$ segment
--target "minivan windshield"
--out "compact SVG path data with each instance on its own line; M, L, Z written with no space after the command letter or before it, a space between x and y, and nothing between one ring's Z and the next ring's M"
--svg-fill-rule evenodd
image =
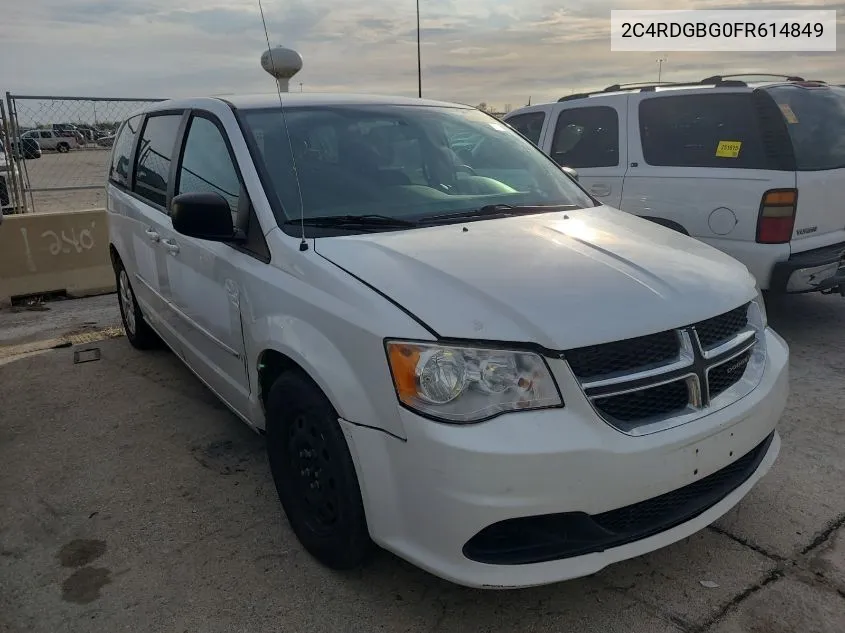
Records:
M286 129L279 108L242 110L242 119L281 205L279 224L299 219L302 205L303 218L379 216L381 225L389 226L391 219L403 221L436 220L449 221L447 216L481 210L477 218L489 209L492 216L506 208L539 207L534 213L563 206L582 208L596 206L595 202L538 149L500 121L475 109L408 105L329 105L285 108ZM302 197L301 206L291 155L294 156Z
M838 87L830 87L810 88L792 85L780 85L766 89L778 105L785 118L794 149L797 170L802 171L812 171L845 168L845 89Z

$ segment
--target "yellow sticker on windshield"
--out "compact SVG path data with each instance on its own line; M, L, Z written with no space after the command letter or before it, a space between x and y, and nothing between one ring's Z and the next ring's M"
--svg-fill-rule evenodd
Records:
M780 109L788 123L793 124L797 124L799 121L797 117L791 108L789 104L779 104Z
M742 144L740 141L720 141L717 147L715 155L718 157L733 158L737 158L740 152Z

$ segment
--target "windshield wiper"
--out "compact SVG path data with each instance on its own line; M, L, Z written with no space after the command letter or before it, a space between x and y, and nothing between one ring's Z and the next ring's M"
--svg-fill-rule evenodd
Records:
M447 214L442 214L426 217L419 221L420 224L436 223L442 221L469 219L500 218L556 211L576 210L582 208L576 205L567 204L549 205L521 205L499 204L489 204L473 210Z
M310 226L324 228L398 228L413 227L419 224L415 221L376 214L363 214L359 215L320 216L286 220L285 225L297 225L301 223Z

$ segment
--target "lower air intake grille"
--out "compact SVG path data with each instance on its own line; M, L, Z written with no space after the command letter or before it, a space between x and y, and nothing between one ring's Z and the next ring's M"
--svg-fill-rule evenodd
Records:
M463 552L468 559L486 564L505 565L531 564L569 558L602 551L644 539L682 524L698 516L718 503L750 478L757 469L768 451L774 436L773 432L761 443L745 455L722 469L693 483L665 494L628 506L596 515L574 512L510 519L488 526L479 532L464 545Z

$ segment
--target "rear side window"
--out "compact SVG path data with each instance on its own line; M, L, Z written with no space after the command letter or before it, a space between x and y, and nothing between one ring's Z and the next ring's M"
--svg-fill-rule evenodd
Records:
M133 143L139 127L141 119L140 114L127 120L123 126L114 142L111 165L109 172L109 179L113 182L125 187L129 187L129 177L130 155Z
M750 93L713 93L652 98L641 102L639 108L640 130L644 161L650 165L688 167L764 169L771 169L765 150L758 117Z
M506 119L507 123L536 145L539 145L540 137L545 117L545 113L541 111L539 112L533 112L517 115Z
M845 168L845 91L841 88L808 88L790 85L772 87L766 90L776 102L784 118L793 147L797 169L801 171L812 171Z
M139 145L135 173L134 192L158 206L165 207L166 203L171 161L181 118L179 114L169 115L156 115L148 117Z
M224 138L217 126L209 119L201 117L194 117L190 124L179 174L177 193L198 192L219 194L227 201L233 214L233 222L236 218L240 191L240 181Z
M619 124L617 111L613 107L603 106L590 106L562 111L558 117L551 149L551 156L559 165L577 168L610 167L619 165Z

